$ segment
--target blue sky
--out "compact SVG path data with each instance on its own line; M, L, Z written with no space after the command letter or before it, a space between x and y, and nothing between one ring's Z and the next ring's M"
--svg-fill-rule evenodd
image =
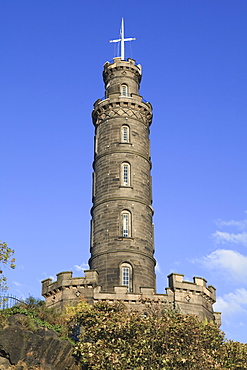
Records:
M158 262L157 275L157 292L162 293L167 285L167 275L172 272L183 273L185 279L191 281L194 276L202 276L217 289L218 301L214 309L222 312L222 328L228 339L247 342L247 175L246 167L247 149L247 68L247 2L243 0L183 0L143 1L25 0L0 0L0 120L1 128L0 239L14 249L17 262L16 270L6 270L9 281L9 293L21 298L31 296L40 297L41 287L40 281L48 277L56 278L57 273L70 270L77 276L82 276L89 257L89 229L91 201L91 181L93 153L93 128L91 117L93 103L104 95L102 76L102 65L115 56L114 45L108 41L119 36L121 17L125 17L126 37L137 37L126 48L126 56L131 57L143 65L143 78L140 91L144 98L152 103L155 112L151 129L151 141L156 257Z

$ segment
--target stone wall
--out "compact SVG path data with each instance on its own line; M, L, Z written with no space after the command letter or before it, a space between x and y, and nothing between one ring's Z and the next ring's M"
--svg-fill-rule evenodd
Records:
M141 287L137 293L129 292L126 286L115 286L113 292L104 292L99 285L96 284L97 278L97 271L85 271L86 277L76 278L72 278L72 272L66 272L58 274L59 281L53 282L48 279L42 282L42 293L46 300L47 307L54 307L61 311L67 304L76 304L82 296L89 304L93 304L99 301L105 301L109 302L122 301L126 303L130 308L139 309L143 309L146 307L141 303L143 300L152 302L155 304L169 304L173 307L179 309L182 313L195 315L201 320L206 320L215 322L219 327L221 323L220 313L214 312L213 305L216 300L215 288L212 286L207 286L205 278L193 277L193 282L183 281L183 274L177 274L173 273L168 276L168 286L166 289L166 294L156 294L155 289L147 287Z

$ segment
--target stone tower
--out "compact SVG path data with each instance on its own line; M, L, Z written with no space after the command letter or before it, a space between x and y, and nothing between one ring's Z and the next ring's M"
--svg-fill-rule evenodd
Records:
M182 274L173 273L168 276L168 286L165 294L156 294L153 224L152 191L149 131L152 120L152 105L143 101L139 89L142 75L141 66L136 64L133 59L124 60L124 41L129 41L133 38L124 39L124 28L122 19L121 39L111 41L121 43L121 57L114 58L113 63L106 62L104 66L103 77L105 85L105 97L95 102L92 116L95 129L93 172L93 206L91 210L91 243L90 247L91 257L89 261L90 270L85 270L85 277L73 277L71 271L65 271L57 274L57 280L53 282L50 278L42 281L42 294L45 298L47 307L53 307L58 310L62 310L69 304L76 304L82 296L90 305L102 301L112 302L121 300L134 309L144 309L143 299L148 300L158 305L168 303L180 308L181 312L198 316L200 320L208 320L220 325L220 313L214 312L213 305L216 300L216 291L204 278L194 277L193 282L185 281Z
M102 287L102 291L113 292L115 286L127 286L129 292L139 293L141 287L155 288L155 260L153 256L154 252L152 193L149 129L152 121L152 107L150 103L145 103L139 93L139 88L142 75L141 66L136 64L133 59L123 60L117 56L112 63L106 62L104 66L103 77L105 85L105 99L96 100L92 114L95 130L95 140L93 170L93 206L91 210L92 219L91 224L91 257L89 261L90 268L98 271L98 283Z

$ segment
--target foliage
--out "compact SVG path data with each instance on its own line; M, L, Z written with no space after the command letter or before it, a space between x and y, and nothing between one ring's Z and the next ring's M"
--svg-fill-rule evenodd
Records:
M16 314L23 314L17 318L25 328L34 332L41 327L45 327L55 331L61 337L67 337L70 332L70 327L74 325L81 325L81 334L79 340L74 346L74 355L81 364L81 370L181 370L209 370L213 369L224 370L242 370L247 369L247 344L224 340L224 334L213 323L201 322L194 316L184 315L170 306L152 302L142 301L144 309L139 311L128 309L123 302L110 303L100 302L92 306L81 300L77 306L68 306L64 313L58 313L52 309L47 309L43 301L30 297L26 301L9 309L0 311L0 326L3 327L8 324L9 317Z
M45 301L42 300L38 298L32 297L34 296L29 296L28 299L27 297L23 303L29 308L37 309L42 306L45 305Z
M13 269L15 268L15 258L12 257L15 251L8 247L7 243L3 242L0 242L0 266L3 267L9 267ZM3 290L7 290L8 288L7 284L7 280L3 273L2 268L0 268L0 289Z
M21 314L24 316L19 319L24 327L33 332L37 330L41 327L47 328L56 332L59 336L67 338L68 328L63 316L55 311L56 310L46 308L45 303L46 302L30 297L24 301L26 302L21 303L10 308L4 310L0 310L0 326L3 327L7 325L8 318L16 314Z
M230 369L247 369L247 345L234 342L224 341L224 334L213 323L201 322L195 317L181 314L171 309L164 308L158 303L151 303L145 306L145 314L141 311L128 310L122 302L110 304L105 302L101 302L92 307L82 303L79 310L73 310L73 318L82 328L80 341L76 344L74 354L81 363L84 370L97 370L101 369L114 370L149 370L191 369L202 370L219 369L223 370Z
M224 343L223 352L223 356L225 367L224 369L240 370L247 369L247 344L243 344L238 342L231 341L227 341Z

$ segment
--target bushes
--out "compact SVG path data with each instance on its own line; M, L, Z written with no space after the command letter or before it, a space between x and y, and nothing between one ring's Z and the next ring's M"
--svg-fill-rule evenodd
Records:
M169 306L165 307L158 303L146 303L144 311L129 310L121 301L111 304L104 302L100 302L91 307L82 300L77 306L69 306L64 313L57 313L53 310L47 309L43 303L31 301L0 312L0 323L3 327L7 323L10 316L19 313L23 314L22 325L30 330L34 331L41 327L46 327L54 331L60 336L67 337L71 326L78 324L81 328L81 334L78 341L74 346L74 355L81 364L81 370L177 370L181 369L196 370L209 370L213 369L226 370L242 370L247 369L247 345L236 342L226 340L223 333L214 324L200 321L195 316L183 315Z
M63 316L52 309L47 309L44 301L38 300L30 296L26 301L7 309L0 311L0 325L2 328L8 324L8 319L12 316L16 314L23 314L23 318L19 318L19 322L27 329L34 332L40 328L40 327L44 327L54 331L60 336L67 338L67 324Z
M83 329L80 340L75 346L75 355L82 365L82 369L106 370L148 370L193 369L198 370L223 369L247 369L246 345L234 342L225 341L224 335L214 324L201 322L195 317L181 314L170 309L164 310L160 304L148 304L145 313L137 311L130 311L121 303L110 304L101 302L92 307L84 306L74 317Z

